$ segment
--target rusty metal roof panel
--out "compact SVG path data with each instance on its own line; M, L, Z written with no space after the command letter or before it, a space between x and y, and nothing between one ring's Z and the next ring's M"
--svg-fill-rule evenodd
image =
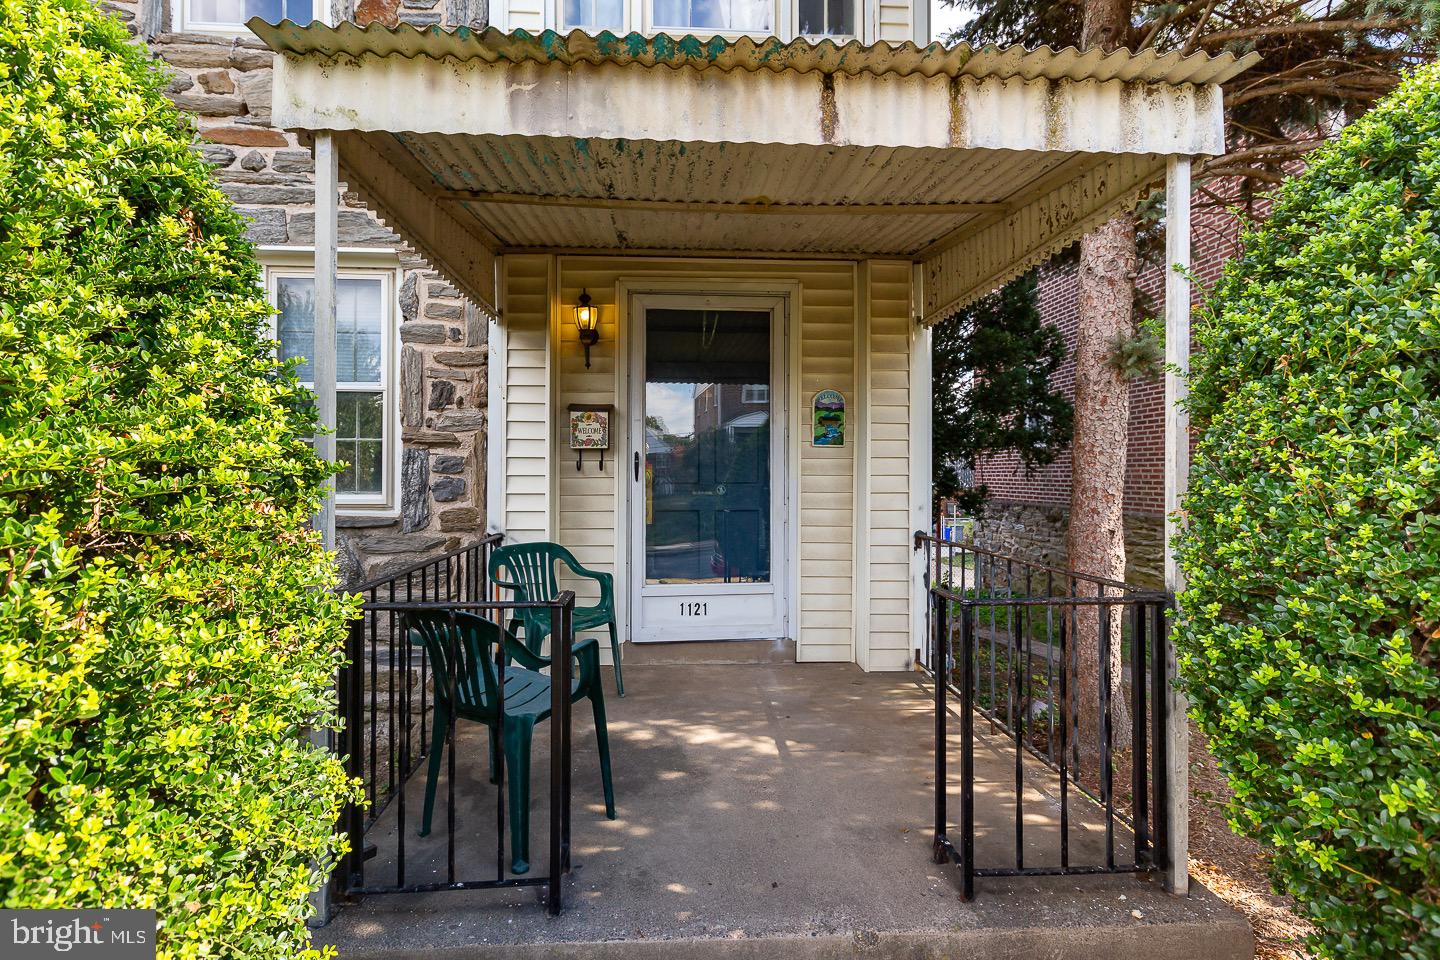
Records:
M399 26L391 28L374 22L363 28L349 21L333 27L316 22L303 26L287 20L274 25L254 17L247 26L274 51L284 54L358 58L363 55L549 64L630 64L653 67L836 74L908 75L1011 79L1123 81L1172 85L1220 83L1244 71L1260 59L1258 53L1216 55L1092 50L955 45L902 43L898 44L795 40L683 36L571 32L565 35L548 30L538 34L515 30Z
M1074 155L1061 152L973 151L961 157L935 149L830 147L797 151L762 144L743 151L716 144L679 144L652 141L606 142L544 137L510 138L396 133L369 135L377 139L391 138L409 157L409 176L429 182L433 196L479 219L503 248L733 250L910 255L980 215L976 212L788 215L783 204L984 204L1008 200L1067 164ZM775 209L763 217L727 212L665 212L624 208L632 200L706 202L716 204L773 201ZM519 196L581 198L575 207L465 201L463 191L485 191Z

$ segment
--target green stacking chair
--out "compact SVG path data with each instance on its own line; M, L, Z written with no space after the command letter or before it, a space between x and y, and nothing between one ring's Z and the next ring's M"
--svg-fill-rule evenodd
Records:
M512 590L517 601L543 602L553 600L560 591L558 564L563 563L576 576L597 581L600 597L595 606L576 606L572 615L575 633L608 625L617 692L623 698L624 690L614 600L614 580L611 574L583 568L568 550L554 542L535 542L502 546L492 550L489 567L489 578L498 585ZM517 622L523 624L525 645L533 655L541 652L544 639L550 632L550 611L541 609L516 610Z
M436 789L450 718L485 724L490 732L491 783L499 781L498 753L503 750L507 776L513 874L525 874L529 869L530 758L534 727L551 715L551 679L539 671L550 667L549 659L533 655L512 633L474 614L442 611L409 612L407 619L410 641L425 648L432 664L434 680L431 744L420 836L430 833ZM589 638L572 646L575 673L571 681L571 703L588 698L592 703L607 816L616 819L597 639ZM505 662L519 664L504 668L504 698L499 695L500 678L497 667L497 646L502 648ZM453 676L455 696L452 704L449 687Z

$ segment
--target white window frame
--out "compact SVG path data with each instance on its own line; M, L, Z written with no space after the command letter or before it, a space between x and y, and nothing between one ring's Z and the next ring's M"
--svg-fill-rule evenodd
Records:
M770 400L770 388L768 384L742 384L741 403L750 405L769 404Z
M189 14L190 0L172 0L171 5L172 32L184 32L215 35L231 37L253 36L252 32L242 23L211 22L192 18ZM327 0L312 0L312 16L316 19L322 19Z
M861 18L866 6L861 0L846 0L854 5L854 24L857 32L848 34L804 34L800 33L799 0L790 0L791 20L789 27L792 37L814 40L828 39L841 43L859 39L862 27ZM923 0L913 0L917 3Z
M403 270L395 251L360 248L341 248L337 254L337 279L381 279L384 310L382 320L381 355L379 389L382 394L383 425L382 430L383 472L381 494L336 493L336 508L339 515L398 516L400 471L403 445L400 425L399 340L399 290L403 280ZM273 307L276 303L277 280L283 277L314 278L314 255L311 249L292 247L263 247L258 250L263 267L263 284L267 300ZM337 382L337 392L376 392L375 383ZM269 336L278 343L277 314L271 314L268 326Z
M651 36L662 30L675 34L684 28L656 27L653 12L654 0L623 0L623 23L617 26L599 28L570 25L564 19L564 0L549 0L543 7L545 26L565 33L577 29L594 35L605 28L619 34L638 31ZM786 42L800 37L798 3L794 0L773 0L772 27L765 35L773 34ZM856 5L855 34L807 35L808 39L831 39L841 43L856 40L865 41L874 34L874 25L867 19L873 16L872 5L864 0L851 0ZM510 9L511 0L493 6L497 24L508 30L516 27ZM696 32L706 38L715 34L733 41L745 33L701 29ZM521 25L531 26L527 21Z
M706 38L716 35L731 41L746 36L758 41L773 35L777 35L787 30L794 37L794 23L799 15L792 13L789 24L785 23L783 16L783 5L781 0L771 0L771 24L768 29L756 31L729 31L712 28L665 25L657 25L654 13L655 0L638 0L640 7L640 21L644 32L650 36L662 32L675 36L689 33ZM786 0L792 4L795 0Z
M565 18L565 0L554 0L553 9L554 22L558 31L563 33L567 33L573 30L580 30L589 34L594 35L605 30L622 35L630 31L629 25L632 19L631 9L635 0L622 0L621 6L622 14L622 21L619 25L611 26L576 25L568 23ZM646 4L651 0L645 0Z

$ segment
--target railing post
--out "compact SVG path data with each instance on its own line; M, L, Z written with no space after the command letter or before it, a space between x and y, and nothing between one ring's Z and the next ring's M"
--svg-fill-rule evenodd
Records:
M1158 602L1154 607L1155 612L1151 637L1151 671L1152 753L1151 775L1154 793L1153 818L1153 836L1154 862L1159 870L1169 873L1172 869L1172 838L1170 820L1172 813L1169 800L1170 782L1169 776L1170 760L1169 718L1168 713L1172 706L1169 695L1171 691L1168 664L1171 656L1168 647L1166 605Z
M961 738L961 826L962 834L961 857L961 899L967 903L974 898L974 746L973 742L974 690L972 671L974 636L973 609L963 600L960 605L960 636Z
M1146 614L1147 604L1142 601L1134 601L1132 607L1131 670L1130 680L1132 699L1131 707L1132 723L1132 806L1134 841L1133 849L1136 868L1153 863L1150 847L1147 775L1147 727L1146 704L1147 671Z
M364 659L363 654L365 622L363 616L350 621L346 639L345 662L341 667L339 689L340 709L345 725L343 740L346 751L345 762L347 773L351 778L363 778L363 723ZM360 804L352 802L346 805L342 813L342 828L347 837L348 850L340 871L340 892L363 885L364 842L363 813Z
M946 704L946 688L949 670L945 638L948 631L948 601L933 589L929 594L931 611L930 655L935 686L934 825L934 836L932 844L932 860L937 864L946 862L948 856L945 848L947 828L947 752L948 746Z
M563 877L569 866L570 820L570 690L574 597L573 592L565 591L558 598L559 609L558 626L552 633L551 668L551 759L550 782L549 869L546 899L547 913L558 916L563 906ZM552 606L550 613L553 619L556 611Z

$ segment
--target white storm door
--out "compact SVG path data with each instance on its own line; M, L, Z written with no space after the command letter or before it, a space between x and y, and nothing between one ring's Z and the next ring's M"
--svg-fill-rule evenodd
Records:
M775 639L786 636L785 574L785 299L774 297L653 295L636 295L633 303L629 480L631 491L632 641Z

